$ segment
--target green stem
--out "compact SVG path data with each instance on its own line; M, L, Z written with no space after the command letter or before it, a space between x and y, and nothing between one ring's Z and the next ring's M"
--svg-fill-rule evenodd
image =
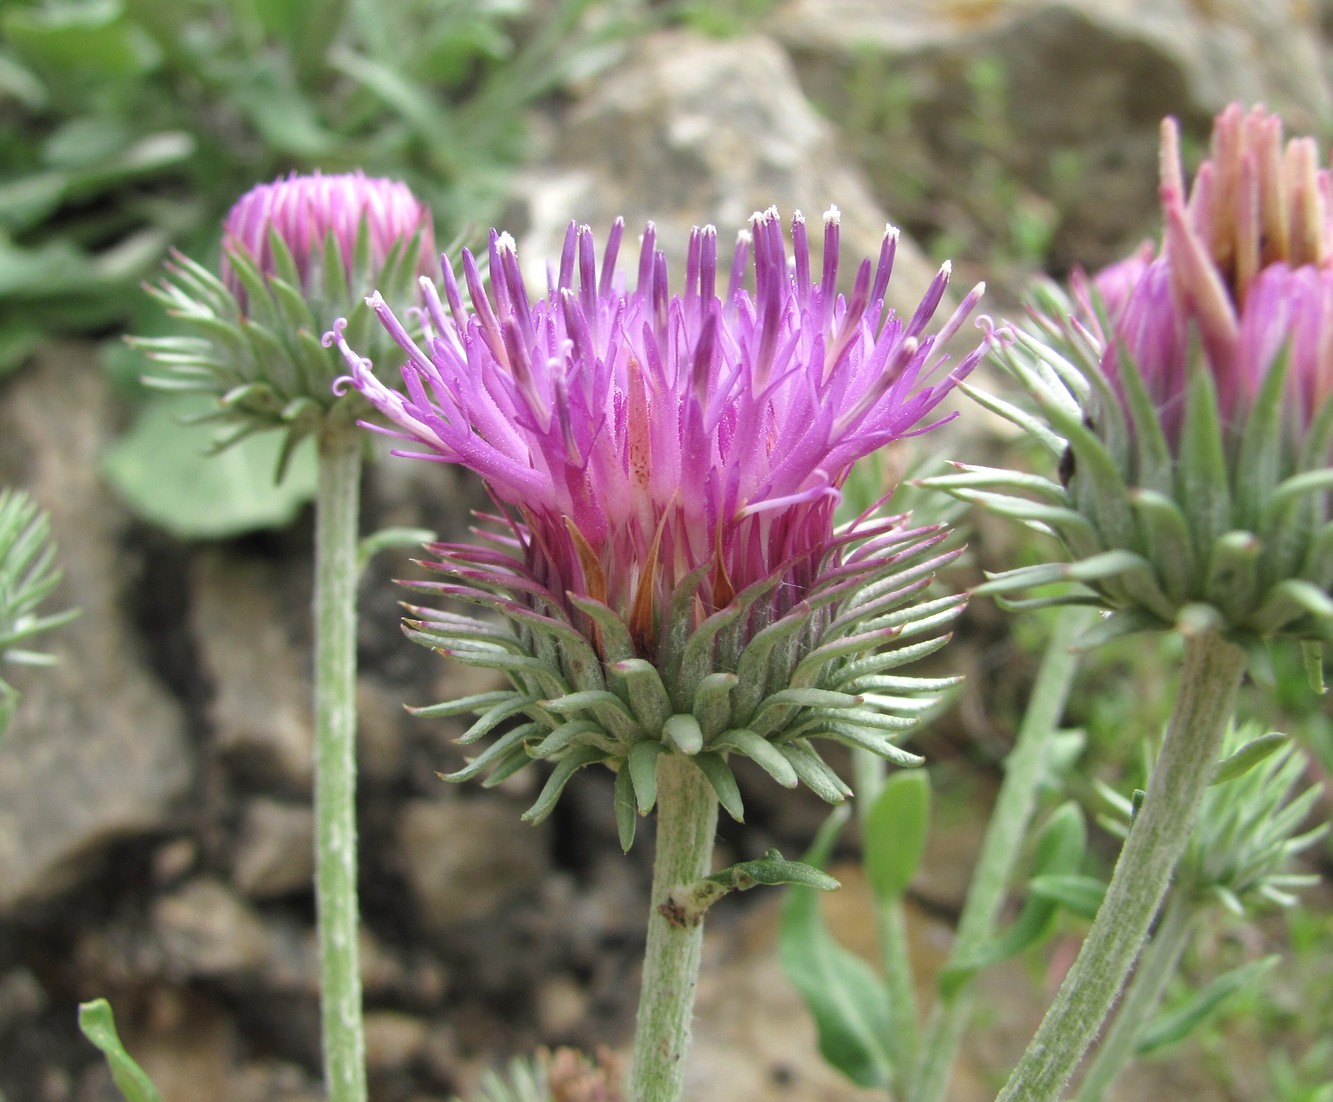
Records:
M919 1049L918 1008L908 940L904 901L901 897L883 901L877 905L877 921L882 964L885 972L885 985L889 999L889 1014L890 1036L886 1038L894 1072L894 1082L901 1085L916 1064Z
M875 901L873 906L889 1008L890 1033L886 1040L895 1082L901 1085L916 1062L919 1040L917 1000L908 940L904 899ZM866 819L884 787L887 770L886 760L871 751L858 747L852 749L852 766L858 818L864 831Z
M690 758L674 752L658 756L656 849L645 960L637 1022L630 1090L630 1102L676 1102L681 1097L701 955L703 932L702 916L685 924L669 919L665 907L673 890L688 885L709 874L717 820L717 799L705 776Z
M1167 985L1175 973L1198 911L1195 903L1180 892L1173 892L1169 898L1161 920L1148 945L1109 1030L1099 1045L1094 1058L1076 1096L1075 1102L1099 1102L1123 1069L1134 1057L1138 1041L1144 1027L1156 1013Z
M1013 749L1006 759L1005 772L960 919L950 960L955 962L974 955L989 942L1035 808L1038 789L1046 769L1049 744L1059 725L1079 663L1079 656L1070 647L1094 616L1088 609L1072 608L1062 611L1055 620ZM940 1102L944 1097L972 1007L971 985L963 986L949 999L940 998L932 1009L919 1063L906 1097L911 1102Z
M1171 720L1145 798L1124 845L1104 901L1076 960L1029 1046L998 1097L998 1102L1056 1102L1114 1005L1125 980L1137 959L1194 823L1201 797L1218 756L1245 665L1244 651L1214 632L1187 636L1181 682Z
M367 1096L358 937L355 709L357 541L362 441L354 426L329 424L320 435L315 561L315 750L316 896L321 972L321 1010L326 1088L330 1102L364 1102Z

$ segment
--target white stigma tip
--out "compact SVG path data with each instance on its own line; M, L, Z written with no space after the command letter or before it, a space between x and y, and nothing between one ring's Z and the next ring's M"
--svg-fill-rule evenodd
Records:
M940 271L947 279L952 274L952 260L946 259L941 266Z
M792 220L793 225L800 224L804 224L806 220L801 210L798 209L793 213Z
M702 227L700 232L703 236L715 238L717 235L717 231L716 226L710 223Z
M890 223L886 223L884 237L896 240L900 238L901 234L900 228Z
M823 220L826 225L840 225L840 209L835 205L831 205L829 209L824 213Z
M376 310L380 307L385 305L384 300L377 289L369 295L365 297L364 301L372 310Z
M500 233L496 240L496 248L497 252L506 252L516 255L517 250L515 240L508 231Z

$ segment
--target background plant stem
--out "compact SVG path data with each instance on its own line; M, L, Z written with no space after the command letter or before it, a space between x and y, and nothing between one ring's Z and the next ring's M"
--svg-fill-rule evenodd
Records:
M638 1011L629 1102L676 1102L681 1096L699 971L703 932L702 918L688 925L673 924L659 910L673 888L686 886L709 873L717 821L717 798L701 770L688 757L675 753L663 753L658 757L656 849L642 986Z
M1005 762L1004 776L976 865L949 960L958 961L975 954L989 942L1034 812L1038 788L1046 768L1049 745L1061 718L1079 665L1079 656L1070 649L1073 642L1095 617L1091 610L1074 607L1057 614L1014 745ZM940 998L933 1007L916 1071L904 1096L911 1102L940 1102L945 1097L954 1062L969 1018L972 1002L969 983L958 990L951 999Z
M916 1062L919 1040L919 1014L908 938L905 903L902 898L875 900L874 910L885 987L888 998L891 1034L886 1040L892 1066L895 1090L903 1084ZM851 750L855 785L855 805L863 832L869 812L876 802L885 784L887 764L883 758L866 749L858 747Z
M1107 894L1077 959L1035 1035L998 1098L998 1102L1056 1102L1110 1012L1142 948L1194 822L1202 795L1217 760L1245 665L1243 650L1212 632L1187 636L1180 687L1163 745L1142 804L1123 847Z
M357 880L356 767L356 629L357 543L362 442L355 426L330 419L319 438L319 477L316 507L315 590L315 757L316 899L321 971L321 1015L326 1089L329 1102L364 1102L367 1096L358 936L359 912Z

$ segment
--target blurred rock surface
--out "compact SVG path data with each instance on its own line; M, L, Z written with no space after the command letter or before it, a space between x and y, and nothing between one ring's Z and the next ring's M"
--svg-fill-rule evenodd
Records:
M0 484L23 486L49 513L65 577L50 606L79 608L80 618L42 641L59 660L53 668L21 668L5 674L24 695L0 752L0 915L19 904L50 899L99 869L111 845L164 830L171 822L192 782L194 758L180 709L156 676L126 617L142 561L125 543L129 521L97 476L99 456L112 434L113 399L86 346L59 345L50 347L0 390Z

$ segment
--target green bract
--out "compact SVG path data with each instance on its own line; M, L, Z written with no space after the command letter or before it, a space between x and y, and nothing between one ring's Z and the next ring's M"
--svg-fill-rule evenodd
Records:
M50 536L48 517L22 492L0 489L0 660L16 663L45 664L51 661L49 656L20 647L38 634L73 618L77 612L39 615L38 608L60 582L61 574L55 563L56 550ZM0 677L0 735L5 731L17 693Z
M491 736L490 744L450 781L485 776L485 785L497 784L533 760L553 760L556 768L525 818L536 823L550 814L567 781L580 769L600 761L616 771L616 811L623 846L632 844L636 815L646 815L656 803L656 764L660 754L682 754L694 760L733 819L743 819L743 805L729 760L736 754L750 758L786 788L802 782L827 802L840 803L851 791L813 746L820 739L866 748L902 766L922 761L896 744L955 679L906 676L892 672L946 644L945 626L963 607L962 596L920 599L936 569L958 554L937 549L947 532L940 528L909 528L896 516L843 530L845 541L863 541L856 550L836 541L826 554L843 556L842 565L820 570L803 600L766 624L758 622L781 581L780 573L750 586L696 626L692 621L697 592L712 564L691 573L675 589L661 636L667 642L652 661L639 657L624 621L604 603L568 594L575 615L523 571L521 561L468 545L435 545L442 562L429 564L457 581L408 583L414 587L490 607L506 618L502 623L418 607L409 608L409 636L462 663L504 671L512 687L415 710L430 717L472 714L479 717L458 742L468 746ZM589 632L574 617L596 626Z

